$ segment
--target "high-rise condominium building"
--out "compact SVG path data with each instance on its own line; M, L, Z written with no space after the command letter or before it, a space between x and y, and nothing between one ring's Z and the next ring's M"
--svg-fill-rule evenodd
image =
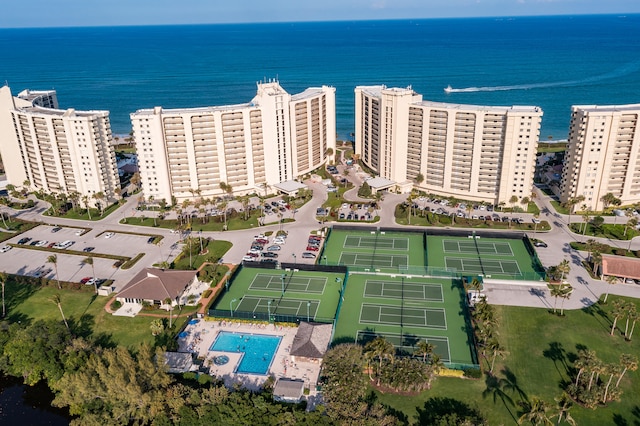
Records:
M603 210L605 206L602 197L609 193L621 200L622 205L627 205L640 202L640 104L616 106L573 106L567 150L561 180L561 200L565 202L584 195L584 200L576 207L582 209L583 204L595 211Z
M388 88L384 86L360 86L355 88L356 152L364 163L383 178L393 181L398 190L408 193L413 187L430 193L473 201L495 203L510 203L513 195L520 199L530 196L532 188L536 153L539 136L542 111L539 107L527 106L500 107L451 104L422 101L422 97L410 88Z
M0 150L8 182L20 188L27 180L31 190L42 190L49 193L73 195L77 194L80 198L87 197L85 201L94 206L98 200L104 205L118 198L117 191L120 187L114 151L111 142L112 137L108 111L77 111L73 109L59 110L55 91L32 91L26 90L13 97L8 86L0 87Z
M168 201L189 199L196 195L207 197L225 194L223 187L229 186L234 194L263 193L273 185L297 178L325 164L331 157L329 149L335 151L335 89L331 87L310 88L296 95L289 95L276 80L257 83L257 95L247 104L180 109L164 109L160 107L136 111L131 117L144 196Z

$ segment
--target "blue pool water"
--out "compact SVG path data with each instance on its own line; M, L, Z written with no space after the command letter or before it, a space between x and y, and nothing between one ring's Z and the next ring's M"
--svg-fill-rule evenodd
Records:
M239 353L243 354L241 361L235 372L247 374L266 374L269 369L282 338L280 336L227 332L220 332L209 350L218 351Z

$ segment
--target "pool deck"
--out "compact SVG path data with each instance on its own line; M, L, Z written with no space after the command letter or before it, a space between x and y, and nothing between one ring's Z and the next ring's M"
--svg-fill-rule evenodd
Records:
M211 375L223 379L226 386L230 387L239 384L250 390L259 390L270 374L277 378L302 379L310 392L307 399L312 400L316 398L316 386L320 370L320 363L292 361L289 352L297 331L297 327L276 326L272 324L254 323L237 323L226 321L209 321L201 320L196 324L188 324L185 329L188 334L185 338L178 338L179 352L192 352L205 360L205 365L209 366ZM261 334L282 337L267 375L245 374L233 373L239 363L241 354L230 352L211 351L209 350L220 331L250 334ZM222 354L229 356L229 363L220 366L213 363L213 358Z

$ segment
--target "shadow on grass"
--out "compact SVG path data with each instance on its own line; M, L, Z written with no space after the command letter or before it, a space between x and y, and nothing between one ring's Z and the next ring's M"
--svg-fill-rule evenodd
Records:
M549 342L549 348L543 351L543 356L553 361L555 367L562 381L564 379L563 374L558 365L559 362L564 370L565 374L569 373L566 356L566 352L562 345L562 343L558 342Z
M422 408L417 408L418 416L418 424L423 425L445 424L442 422L453 417L461 424L484 424L484 419L478 409L474 408L463 402L452 398L444 397L432 397L427 400Z
M511 408L514 407L514 402L510 396L504 391L506 381L488 373L485 373L485 383L486 387L482 394L482 398L492 397L494 404L499 400L501 401L514 421L518 421L513 413Z
M597 320L598 323L605 331L610 332L611 327L612 323L608 315L601 307L598 303L591 305L582 309L583 312L593 317Z

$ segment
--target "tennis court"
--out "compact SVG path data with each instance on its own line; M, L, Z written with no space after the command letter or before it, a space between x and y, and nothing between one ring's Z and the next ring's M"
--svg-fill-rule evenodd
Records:
M233 317L251 320L273 321L292 322L307 320L307 316L318 321L332 322L335 318L345 277L344 273L332 272L292 270L282 270L242 267L224 287L209 310L209 316L229 318L233 311Z
M438 283L418 282L414 282L400 283L391 281L371 280L367 279L365 283L364 292L364 297L373 298L409 299L425 301L444 302L442 285Z
M372 267L390 268L392 267L397 268L408 267L408 255L396 255L372 253L352 253L342 252L339 261L340 264L351 266Z
M281 275L265 274L257 274L249 286L249 290L256 290L285 291L308 293L323 294L327 281L326 277L313 277L295 276L291 274L283 273Z
M305 317L309 314L310 320L314 318L321 302L314 299L314 301L291 299L278 299L249 296L245 296L240 301L234 311L238 311L256 313L256 312L263 313Z
M445 311L443 308L425 308L413 307L414 308L383 305L362 304L361 308L360 317L360 323L386 324L395 325L405 325L413 327L421 327L447 330Z
M434 347L433 353L439 356L442 362L447 363L451 362L451 352L448 337L436 336L418 336L406 334L388 333L390 332L379 333L363 330L358 330L356 341L361 344L364 345L377 337L383 337L394 346L407 353L412 353L417 345L418 341L425 341Z
M472 254L476 253L490 255L513 256L514 254L508 241L500 242L490 242L480 241L478 236L467 240L442 240L444 253L463 253Z
M375 231L371 231L371 236L365 236L349 235L345 238L343 246L345 248L363 248L372 249L395 250L407 251L409 247L409 238L387 237Z
M521 271L516 260L489 259L485 258L463 258L451 257L445 256L445 264L447 268L456 269L459 273L470 274L498 274L521 275Z

